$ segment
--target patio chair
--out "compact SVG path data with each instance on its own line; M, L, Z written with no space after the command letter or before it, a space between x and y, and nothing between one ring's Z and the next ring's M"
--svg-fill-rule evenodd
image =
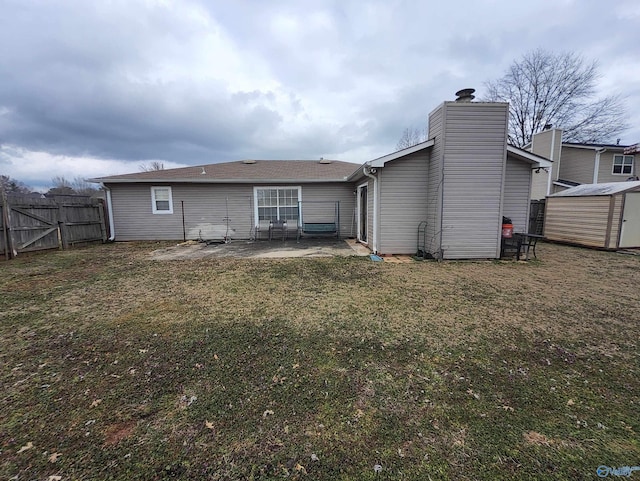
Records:
M269 236L269 241L271 241L273 237L276 233L280 232L282 236L282 240L285 241L287 237L288 231L288 225L286 220L272 220L269 224L269 228L268 232Z

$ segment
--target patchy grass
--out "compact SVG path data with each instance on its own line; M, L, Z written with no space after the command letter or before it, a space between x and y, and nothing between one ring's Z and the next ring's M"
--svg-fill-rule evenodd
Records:
M183 479L414 479L418 480L596 479L596 467L640 465L639 310L640 258L553 245L539 245L540 262L422 262L389 265L356 258L256 260L216 259L164 262L151 261L149 253L157 244L116 244L28 257L0 263L0 353L2 409L0 413L0 474L3 479Z

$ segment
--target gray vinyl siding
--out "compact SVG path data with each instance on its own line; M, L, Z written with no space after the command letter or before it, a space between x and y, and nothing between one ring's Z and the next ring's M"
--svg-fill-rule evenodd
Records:
M248 185L234 186L227 185L219 186L183 184L172 186L173 214L153 214L151 200L151 184L113 184L108 186L111 190L116 241L143 240L183 240L182 209L184 205L186 239L197 239L202 232L203 238L222 238L226 232L225 219L228 205L230 234L231 238L249 238L252 222L251 218L253 199L252 187Z
M532 177L531 191L530 195L531 199L543 199L546 197L549 184L549 175L553 180L557 180L559 168L561 164L562 140L562 130L558 129L552 129L537 133L533 136L530 151L533 153L553 161L550 173L543 170L534 173Z
M562 152L562 156L559 171L559 179L582 183L592 183L594 170L595 156L595 151L590 149L573 148L564 146Z
M430 157L427 168L427 198L426 219L427 223L426 238L426 251L437 257L440 251L441 217L442 175L442 157L444 149L444 140L443 117L444 105L441 105L429 115L429 139L434 139L434 144L430 151Z
M628 177L637 175L638 170L636 164L636 155L634 158L634 162L632 172L631 174L613 174L613 161L614 155L622 155L621 151L617 153L611 152L605 152L601 154L598 172L598 183L616 182L625 181Z
M503 216L511 218L514 228L514 232L521 232L526 233L528 228L529 198L529 190L531 175L531 165L513 158L507 156L504 191Z
M334 218L334 202L339 201L340 217L340 234L342 238L350 237L356 235L356 226L354 217L356 197L354 194L355 188L352 184L342 183L324 183L320 184L302 184L303 217L305 222L332 222ZM305 204L305 201L322 201L322 203L316 204L311 203Z
M506 156L506 140L508 103L464 103L446 102L445 107L445 120L446 136L444 150L444 175L443 190L442 245L444 259L475 258L495 258L499 256L499 242L501 230L501 204Z
M539 172L533 171L530 198L533 200L540 200L545 198L547 194L548 182L548 178L550 174L541 169Z
M541 132L537 133L532 137L532 141L530 151L535 154L542 156L546 158L551 158L552 153L551 150L553 134L553 130L546 130Z
M530 151L535 154L551 160L555 163L552 166L554 178L552 179L557 180L557 168L560 163L562 148L562 130L558 129L552 129L539 132L533 136Z
M607 231L609 220L610 202L612 202L611 196L593 196L589 197L549 197L546 202L544 235L550 240L571 243L600 248L608 247L607 240Z
M417 247L417 231L419 223L426 220L427 212L427 180L429 155L428 151L423 150L388 163L380 172L380 234L379 251L383 254L415 254Z
M225 220L228 212L229 224L229 236L233 239L248 239L253 235L254 219L254 184L154 184L154 186L170 185L172 189L173 214L152 214L151 184L110 184L114 218L116 241L145 240L183 240L183 229L182 216L184 207L184 227L187 239L220 239L226 235L227 229ZM302 200L341 200L341 233L346 236L350 233L351 226L350 217L355 202L352 185L344 183L302 184ZM290 230L295 234L295 226L291 226ZM329 206L333 218L333 206Z
M535 154L542 156L550 159L552 154L551 149L554 130L548 130L535 134L532 138L532 142L530 151ZM532 179L531 199L543 199L547 196L548 180L548 176L556 174L553 172L547 173L541 170L539 173L534 173ZM551 168L557 170L557 162Z
M552 180L557 180L560 167L562 163L562 130L558 129L554 129L555 140L551 157L543 156L548 158L554 162L551 169L552 176L553 174Z

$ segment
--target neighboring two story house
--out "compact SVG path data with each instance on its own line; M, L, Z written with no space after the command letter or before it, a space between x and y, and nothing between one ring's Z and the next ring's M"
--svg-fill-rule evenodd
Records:
M547 196L581 184L594 184L637 180L639 173L636 161L637 146L632 146L613 144L597 144L562 142L562 129L548 129L534 135L531 143L526 149L533 153L548 158L553 161L553 165L549 172L541 169L533 174L531 199L543 199Z

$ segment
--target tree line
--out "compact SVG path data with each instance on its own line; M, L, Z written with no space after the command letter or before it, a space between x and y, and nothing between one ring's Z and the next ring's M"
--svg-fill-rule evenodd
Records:
M99 192L100 189L94 184L79 176L69 179L64 176L56 176L51 179L51 186L44 195L84 195L91 196ZM32 188L23 182L6 175L0 175L0 193L30 194L34 193ZM153 161L148 164L139 164L140 171L155 171L164 170L164 163L157 161Z
M63 176L56 176L51 179L52 188L51 186L44 195L86 195L90 196L96 194L99 190L95 185L87 181L81 177L75 177L72 181ZM17 194L30 194L34 193L32 188L23 182L6 175L0 175L0 191L8 194L12 193Z

